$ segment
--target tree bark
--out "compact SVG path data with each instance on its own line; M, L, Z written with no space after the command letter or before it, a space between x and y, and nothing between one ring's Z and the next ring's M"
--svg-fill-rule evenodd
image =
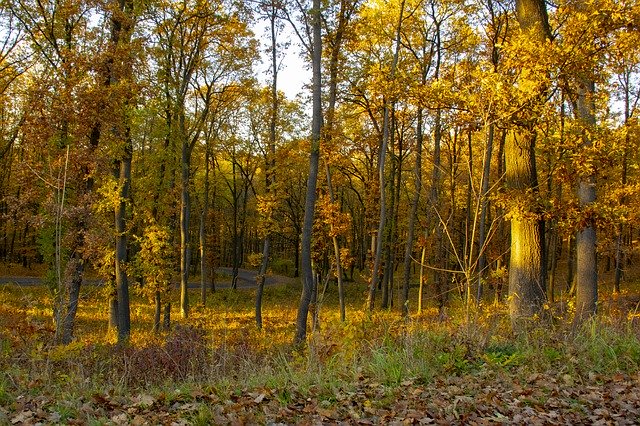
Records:
M506 184L511 191L513 207L511 213L511 241L509 279L509 308L512 322L516 327L521 320L533 318L540 310L545 300L546 294L543 234L537 212L530 210L532 202L527 193L529 191L537 192L537 181L535 163L535 132L519 130L507 138L505 145L506 171Z
M313 0L313 6L311 12L313 19L312 27L313 39L313 47L311 52L312 62L312 125L309 170L305 200L305 210L302 237L301 260L302 292L296 320L296 331L294 343L298 345L306 341L308 314L314 291L314 276L311 261L311 242L316 196L316 189L319 165L320 142L322 127L322 107L321 102L322 92L321 71L322 49L321 26L321 0Z
M486 230L488 207L488 198L490 175L493 148L495 124L491 123L488 130L486 150L484 159L480 198L481 208L478 233L478 276L476 302L479 305L483 296L483 284L486 273L487 258L486 253Z
M539 117L530 117L525 124L520 123L505 144L506 179L507 187L512 191L511 226L511 247L509 277L509 309L514 329L519 329L523 321L532 320L541 310L546 296L546 269L544 251L544 224L535 208L533 199L538 191L535 151L536 139L535 125ZM543 0L516 0L516 14L521 30L526 33L531 42L543 46L550 34L546 6ZM542 94L538 102L543 102Z
M419 108L417 114L416 137L416 157L414 169L414 192L410 210L408 227L407 232L407 240L405 244L403 275L402 308L402 313L404 317L408 317L409 313L409 307L410 273L414 241L415 227L422 183L422 162L423 128L423 110ZM421 309L421 301L419 305ZM422 282L419 286L422 287Z
M576 275L577 280L576 293L576 312L574 320L575 327L596 314L596 309L598 288L597 284L596 235L593 217L587 217L585 221L586 225L578 231L576 241L576 264L577 268ZM582 148L588 150L592 145L592 141L589 135L596 125L595 110L595 83L587 78L580 77L578 82L577 115L583 130L582 141ZM596 186L594 172L590 171L588 175L580 177L578 192L579 203L582 212L589 212L596 199Z

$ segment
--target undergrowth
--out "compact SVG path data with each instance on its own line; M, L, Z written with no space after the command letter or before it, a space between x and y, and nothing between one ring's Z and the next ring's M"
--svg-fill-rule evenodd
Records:
M106 327L107 315L105 304L94 297L95 289L85 289L74 343L60 348L53 345L53 329L48 309L50 302L45 289L5 286L0 289L0 367L6 374L0 380L0 406L10 407L22 394L60 396L74 394L79 402L97 394L121 395L148 392L170 399L205 391L225 400L247 389L268 389L285 405L297 395L314 394L329 406L339 394L352 392L361 382L374 382L390 390L410 384L429 384L451 377L478 375L519 377L524 382L533 375L552 373L578 380L622 373L631 374L640 369L640 342L637 328L632 321L614 321L605 316L594 319L576 333L563 325L567 320L545 325L523 334L512 335L507 315L494 307L478 311L469 323L453 319L465 317L454 306L443 323L431 311L404 321L395 310L363 314L361 306L348 306L348 321L340 323L335 297L328 296L322 306L319 329L312 333L305 349L295 348L291 343L298 290L293 286L268 287L265 292L264 330L256 330L253 317L253 292L221 290L210 296L206 307L195 306L190 320L177 321L170 332L154 335L151 331L152 308L142 299L134 298L132 306L133 327L131 341L127 347L118 346ZM215 414L203 408L193 414L192 424L208 424ZM59 412L72 418L81 406L60 406ZM353 285L349 292L359 294L364 290Z

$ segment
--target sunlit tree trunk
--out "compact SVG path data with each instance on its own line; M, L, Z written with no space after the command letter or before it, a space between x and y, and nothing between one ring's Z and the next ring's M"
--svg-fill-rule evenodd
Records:
M531 200L528 195L528 191L537 191L537 184L534 147L535 143L535 133L520 129L507 138L505 145L506 183L511 193L515 211L511 211L511 242L509 272L509 306L511 318L514 325L522 319L531 318L540 311L545 299L546 288L543 255L544 246L543 241L543 234L539 218L535 211L530 211Z
M516 130L507 138L505 145L506 185L511 192L513 206L511 212L511 244L509 274L509 307L512 323L515 328L519 328L522 320L532 319L540 311L545 300L546 290L546 266L544 260L544 223L533 206L532 198L538 191L535 151L536 141L535 125L538 117L532 117L528 123L518 125ZM530 41L541 46L545 43L550 32L545 4L543 0L516 0L516 14L521 30L525 32Z
M596 234L593 218L587 218L586 226L578 231L576 241L576 310L574 325L578 325L596 313L597 293ZM590 134L596 125L595 110L595 83L587 78L581 77L578 82L578 96L576 104L578 120L583 128L582 147L587 150L593 145ZM580 205L582 211L588 211L595 201L596 197L596 186L594 172L590 171L586 176L581 176L578 185L578 197Z

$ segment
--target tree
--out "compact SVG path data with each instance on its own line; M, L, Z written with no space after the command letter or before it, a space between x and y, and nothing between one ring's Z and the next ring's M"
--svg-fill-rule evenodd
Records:
M248 40L248 32L245 23L239 21L237 16L224 9L228 6L222 2L187 2L169 5L157 11L155 16L159 47L161 80L165 89L167 137L176 141L180 151L180 199L181 295L180 310L183 318L188 317L189 304L188 295L188 285L190 258L190 228L191 204L190 189L192 152L199 141L212 106L213 99L231 88L241 76L254 56L254 44Z
M295 344L302 344L306 339L308 314L314 291L314 276L311 261L311 242L316 196L316 189L319 166L320 144L322 125L322 90L321 71L322 49L321 26L321 7L320 0L313 0L311 12L311 19L312 37L310 46L310 51L312 67L312 115L311 142L309 158L309 173L305 201L305 209L302 233L301 266L301 274L303 287L296 320L296 331L294 340Z
M112 5L111 30L111 42L112 56L109 60L109 85L116 90L120 90L124 93L117 108L118 122L112 127L117 146L116 151L119 155L115 159L114 173L118 183L118 200L116 204L114 213L115 225L115 282L117 294L118 341L122 343L128 340L130 333L130 326L129 285L126 269L128 244L128 231L126 227L126 222L130 208L131 169L132 165L133 150L130 120L130 109L133 105L131 48L130 46L134 23L133 11L134 7L133 0L114 0Z
M533 95L531 111L525 109L524 114L532 114L525 119L519 118L520 123L507 139L505 147L506 183L511 192L512 206L509 215L511 222L511 244L509 274L509 308L512 321L515 327L519 327L519 322L524 319L529 319L539 313L545 300L546 287L545 283L546 267L544 256L544 223L535 210L538 187L535 150L537 136L536 131L537 116L536 109L544 99L544 83L540 92ZM522 42L535 46L536 50L544 48L550 35L547 13L544 1L536 0L517 0L516 5L516 15L522 34ZM523 80L520 84L524 86L527 82Z

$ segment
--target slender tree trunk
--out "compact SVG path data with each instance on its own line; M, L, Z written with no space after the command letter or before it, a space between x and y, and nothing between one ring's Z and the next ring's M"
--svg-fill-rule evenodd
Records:
M619 224L617 228L616 246L615 253L615 266L614 293L620 293L620 284L622 279L624 268L623 236L624 232L624 228L623 224ZM628 125L631 117L631 95L630 91L631 77L631 72L625 72L624 77L624 109L625 125ZM629 132L627 130L625 137L625 144L622 161L622 169L621 184L623 188L626 187L628 178L628 163L630 140ZM626 204L626 197L623 197L620 201L622 205Z
M201 299L202 306L206 306L207 286L207 278L209 277L208 262L209 257L207 248L207 240L206 223L209 213L209 196L210 184L209 180L210 168L210 155L208 147L207 147L205 155L205 168L203 205L200 220L199 235L200 251L200 263L201 277L200 281Z
M180 276L181 280L180 285L180 312L182 318L188 318L189 314L189 304L188 285L190 258L189 236L190 214L191 210L189 189L190 171L190 154L188 142L183 140L181 152L181 198L180 221ZM184 130L184 125L181 125L181 129ZM184 131L180 133L185 137ZM185 120L182 117L181 121Z
M330 146L334 137L335 127L334 120L337 95L339 56L345 31L353 9L354 4L346 0L340 1L340 9L338 17L338 22L331 50L329 66L329 100L327 110L327 120L325 136L325 143ZM336 265L336 272L340 310L341 322L344 322L346 318L346 312L345 307L343 273L340 249L338 237L333 231L333 225L331 223L332 243ZM333 205L336 201L335 193L332 182L331 169L329 164L325 159L325 170L330 201Z
M278 78L277 46L276 33L276 7L272 0L269 18L270 22L271 50L272 81L271 84L271 110L269 126L269 143L267 156L266 157L265 190L267 197L272 190L271 186L275 181L276 160L275 156L276 134L279 109L279 102L277 90ZM260 270L257 278L257 288L255 302L255 310L256 324L258 329L262 329L262 301L267 270L270 255L271 245L271 231L267 230L263 241L262 260Z
M313 35L311 56L312 60L312 124L309 175L307 183L305 202L305 211L303 225L301 254L302 292L296 320L296 332L294 342L299 345L306 341L307 325L308 314L314 291L314 279L311 258L311 242L316 196L316 191L319 163L320 143L322 127L322 107L321 103L322 95L321 69L322 51L321 24L321 0L313 0L313 6L311 12L313 19L312 29Z
M120 201L116 207L115 214L116 241L115 244L115 274L118 302L118 341L122 343L128 340L130 333L129 286L126 270L128 240L126 227L127 205L130 200L131 163L132 159L132 144L128 129L126 129L125 137L126 143L125 154L119 165L119 173Z
M386 225L387 214L386 195L386 183L385 172L386 154L390 132L390 111L392 100L385 99L383 111L383 129L382 140L380 146L378 164L378 173L380 197L379 216L379 220L377 232L375 253L372 274L367 303L369 311L373 311L375 303L375 294L380 278L380 271L382 260L382 254L384 243L384 236ZM397 24L395 38L395 48L389 77L392 82L395 78L401 44L401 35L405 1L401 1L399 18Z
M415 229L415 225L420 196L422 185L422 162L423 128L423 111L420 107L417 114L416 137L416 157L414 171L414 192L410 210L408 227L407 232L407 239L405 246L403 270L402 295L402 312L403 316L408 317L409 313L409 300L410 278ZM422 270L423 266L421 264L420 269L422 278ZM418 304L421 309L421 301L419 300ZM419 286L422 287L421 281Z
M154 333L158 333L160 331L161 321L162 304L161 303L161 293L158 291L156 291L154 297L155 308L154 311L154 318L153 329L152 329Z
M478 278L476 300L477 304L480 304L483 294L483 284L486 274L487 261L486 250L486 229L489 198L488 197L491 165L494 139L494 130L495 126L493 123L489 125L485 155L484 159L480 198L481 206L481 210L478 234Z

